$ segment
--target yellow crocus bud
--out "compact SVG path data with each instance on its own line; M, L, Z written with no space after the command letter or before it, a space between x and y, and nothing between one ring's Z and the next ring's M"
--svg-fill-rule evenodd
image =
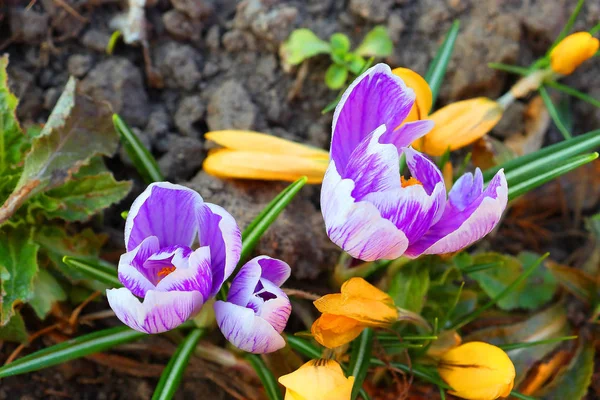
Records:
M395 68L391 72L402 79L408 87L414 90L416 95L416 100L408 116L404 122L410 122L426 118L432 106L432 92L427 82L418 73L406 68Z
M551 69L555 72L564 75L569 75L582 63L593 56L598 50L600 46L600 41L592 36L589 32L578 32L567 36L556 45L550 54Z
M331 360L320 359L318 360L311 360L292 373L280 377L278 381L286 388L285 400L350 400L354 377L351 376L346 378L339 364L335 361Z
M512 362L506 353L498 347L482 342L469 342L444 353L439 360L438 371L442 379L453 388L448 392L461 398L475 400L490 400L508 396L514 386L515 368Z
M294 181L303 176L308 176L308 183L321 183L330 159L327 151L258 132L233 130L207 132L204 137L224 147L210 151L203 164L203 168L208 174L223 178Z
M469 145L489 132L498 122L502 118L503 108L496 102L483 96L450 104L438 110L427 118L433 120L435 124L433 129L421 139L412 143L414 147L425 153L436 156L441 155L448 149L453 150Z
M322 297L313 303L322 314L312 325L311 331L315 339L325 347L334 348L348 343L360 335L363 329L367 327L388 327L398 320L399 313L391 297L363 279L354 277L345 282L341 288L341 293L331 294Z

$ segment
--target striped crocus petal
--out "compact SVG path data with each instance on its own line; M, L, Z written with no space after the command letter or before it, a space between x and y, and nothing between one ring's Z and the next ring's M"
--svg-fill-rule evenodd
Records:
M163 292L152 290L147 291L143 302L134 296L129 289L125 288L107 290L107 298L110 306L118 317L124 324L137 331L149 334L161 333L175 328L196 314L203 305L203 295L197 291L183 292L179 291Z
M474 175L469 173L462 176L454 185L449 194L448 202L442 216L437 223L433 225L427 233L407 249L406 256L414 258L422 254L443 254L458 251L468 246L487 235L498 223L507 204L508 188L504 173L501 169L492 179L485 190L483 190L483 178L481 172L478 168Z
M161 291L186 291L184 292L196 291L201 293L203 297L203 302L207 301L210 296L210 292L212 285L211 262L211 257L210 248L205 246L195 250L181 266L177 265L175 270L160 280L156 286L156 290Z
M121 283L136 296L140 297L144 297L147 291L155 289L155 277L144 267L144 263L151 255L159 250L159 246L158 239L154 236L150 236L142 241L137 247L121 256L118 265L118 277Z

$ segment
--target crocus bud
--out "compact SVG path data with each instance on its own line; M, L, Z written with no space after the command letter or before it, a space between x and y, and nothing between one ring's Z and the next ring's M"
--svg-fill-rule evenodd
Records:
M483 97L456 102L439 109L427 118L435 123L433 129L419 141L412 144L419 150L431 155L442 155L447 149L454 150L469 145L489 132L498 122L502 118L503 109L496 101Z
M556 45L550 54L551 67L554 72L564 75L569 75L582 63L593 56L598 50L600 45L600 41L592 36L589 32L578 32L567 36Z
M342 285L341 293L325 295L313 303L319 311L324 314L313 323L311 331L315 339L324 346L330 348L338 347L351 341L360 335L363 329L367 327L388 327L398 320L398 312L391 297L361 278L351 278Z
M427 82L418 73L406 68L396 68L392 70L393 74L401 78L408 87L414 90L416 98L408 116L404 121L404 123L424 119L427 117L432 106L432 92Z
M223 147L210 151L203 164L203 169L208 174L223 178L294 181L303 176L308 176L308 183L321 183L327 166L330 154L324 150L276 137L271 135L248 131L225 130L205 133L205 138L218 144Z
M318 360L311 360L292 373L279 377L279 383L286 387L286 391L285 400L349 400L354 382L354 377L351 376L346 378L339 364L335 361L331 360L320 359Z
M441 377L454 390L448 391L452 394L465 399L480 400L490 400L508 396L513 388L515 375L515 367L506 353L498 347L482 342L469 342L444 353L439 360L438 371Z

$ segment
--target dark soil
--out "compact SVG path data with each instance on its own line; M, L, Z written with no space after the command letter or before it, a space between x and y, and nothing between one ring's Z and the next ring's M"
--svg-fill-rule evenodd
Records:
M337 95L324 86L323 77L329 61L324 57L310 60L305 80L281 70L278 47L297 27L308 27L324 39L337 30L350 35L355 46L375 24L386 25L396 45L394 54L385 61L394 66L406 66L423 74L454 19L461 19L461 30L437 106L473 96L499 97L517 78L488 68L488 61L526 65L543 54L566 21L576 1L480 0L257 0L149 0L146 10L150 64L145 63L143 48L118 44L112 56L104 52L111 33L110 20L126 6L115 0L40 0L34 1L0 0L0 51L10 54L9 74L14 91L21 100L18 111L21 122L43 124L71 74L80 79L86 92L109 101L158 159L161 168L167 179L195 188L205 199L227 208L243 228L281 188L283 184L221 181L200 171L208 147L202 135L209 130L246 128L328 148L332 115L319 112ZM150 399L157 378L151 368L166 364L167 354L147 355L142 350L131 347L125 354L150 366L146 375L120 372L85 359L37 373L1 380L0 399ZM319 187L306 188L262 239L257 252L285 259L293 268L294 286L319 292L339 253L326 237L318 205ZM123 221L119 214L144 187L123 151L108 162L119 179L135 179L134 189L126 201L106 213L105 221L113 249L121 248ZM231 398L215 383L215 373L203 364L194 369L195 364L177 398ZM583 66L565 82L600 99L600 68L597 62ZM574 132L581 133L600 126L600 110L581 102L574 102ZM513 105L493 135L504 140L523 127L523 103ZM574 245L567 241L547 240L531 250L552 251L554 259L567 259ZM574 28L588 28L600 20L600 3L589 1ZM15 346L0 344L0 360L6 359ZM544 142L558 141L561 135L551 127ZM588 210L597 209L599 195L591 198Z

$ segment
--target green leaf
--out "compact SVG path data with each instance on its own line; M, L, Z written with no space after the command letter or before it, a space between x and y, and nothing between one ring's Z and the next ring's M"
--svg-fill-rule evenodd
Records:
M390 284L389 294L394 300L395 306L419 313L421 312L425 304L430 282L429 271L423 263L417 261L413 261L400 269L393 277Z
M552 50L560 41L566 37L573 26L584 4L585 0L578 0L576 5L567 22L553 43L547 51L546 56L549 56Z
M316 359L321 358L322 352L320 348L307 340L296 336L290 335L286 335L286 341L289 346L296 351L301 354L308 358L312 359Z
M500 63L488 63L488 67L498 70L515 74L519 75L526 76L530 73L528 68L512 65Z
M22 317L19 312L15 312L13 316L5 326L0 327L0 341L16 342L25 343L28 341L28 334Z
M353 376L355 380L352 389L351 396L351 400L356 399L362 386L363 382L366 377L370 363L371 353L374 337L374 331L370 328L366 328L357 339L353 343L348 372L349 376Z
M595 369L594 363L595 353L594 345L592 341L583 341L578 349L576 354L565 371L552 381L552 384L545 388L544 392L540 397L545 400L564 399L569 399L576 400L585 398L592 380Z
M539 257L535 254L525 252L520 254L518 258L498 253L486 253L478 254L473 257L473 265L499 263L499 267L479 271L471 274L472 278L476 280L489 297L493 298L503 291L523 273L524 266L529 265ZM531 310L542 306L553 297L558 285L556 279L544 266L535 270L532 274L513 289L511 295L500 299L497 304L501 309L510 310L521 308Z
M447 69L448 64L453 52L454 47L458 34L460 26L460 21L455 19L441 46L438 50L424 77L431 89L432 93L432 105L435 105L436 100Z
M291 66L299 64L306 59L310 58L319 54L331 53L331 45L317 37L313 32L308 29L302 28L293 31L287 41L283 43L280 49L280 56L283 63Z
M60 284L52 274L45 269L40 269L38 274L35 279L33 285L34 289L32 298L29 302L29 304L34 310L40 319L44 319L50 311L55 303L59 301L63 301L67 299L67 295Z
M564 85L555 81L546 81L545 85L553 88L584 101L596 107L600 108L600 101L588 95L566 85Z
M204 329L193 329L187 336L183 342L181 342L176 351L172 356L162 373L159 381L152 397L152 400L167 400L172 399L176 392L182 379L189 360L197 345L204 333Z
M536 346L566 341L578 339L578 336L566 336L562 337L554 338L542 340L529 342L513 343L501 345L497 346L506 351L525 348Z
M37 256L39 246L32 241L32 232L23 228L16 229L5 227L0 232L0 292L1 296L0 309L0 326L7 325L14 313L14 307L16 303L25 303L29 301L33 295L33 281L38 271Z
M561 119L560 114L553 102L547 90L544 86L540 86L538 89L546 107L553 121L565 139L565 140L569 140L573 137L567 128L563 120Z
M3 174L7 168L15 166L22 160L23 152L28 145L28 141L26 136L23 132L16 117L16 109L18 104L18 100L14 94L10 92L8 85L7 67L8 65L8 55L4 55L0 60L0 173Z
M277 381L273 375L259 355L253 354L248 354L246 357L257 374L265 389L266 394L269 400L283 400L283 397L279 388Z
M366 35L362 42L354 52L355 53L362 56L386 57L392 54L393 50L393 43L387 32L386 26L376 26Z
M364 70L366 70L365 65L367 65L367 61L362 57L356 54L352 53L347 53L344 57L343 61L343 65L345 65L348 70L357 76L361 75Z
M161 172L157 163L152 155L141 142L137 136L117 114L113 114L113 119L114 127L122 139L122 143L128 155L132 161L138 172L147 184L164 181L165 179Z
M325 82L327 86L331 89L339 89L344 86L348 76L348 70L343 66L336 64L331 64L327 70L325 76Z
M340 33L335 33L331 35L330 40L331 51L339 56L340 55L342 56L350 50L351 42L347 35Z
M117 269L113 266L107 263L91 258L83 258L65 256L61 259L63 263L84 275L89 279L103 283L111 287L118 288L123 286L118 277Z
M97 102L86 96L77 93L76 82L72 77L67 84L65 90L59 99L46 124L40 136L33 141L32 147L25 159L23 172L15 190L0 209L0 224L4 223L27 199L34 195L63 184L95 155L112 155L116 150L118 143L118 137L112 128L110 106L105 102Z
M114 328L106 329L78 337L50 347L41 350L16 360L9 364L0 367L0 378L26 373L39 370L92 354L110 349L118 345L138 340L146 336L146 334L135 331L125 326L121 326Z

